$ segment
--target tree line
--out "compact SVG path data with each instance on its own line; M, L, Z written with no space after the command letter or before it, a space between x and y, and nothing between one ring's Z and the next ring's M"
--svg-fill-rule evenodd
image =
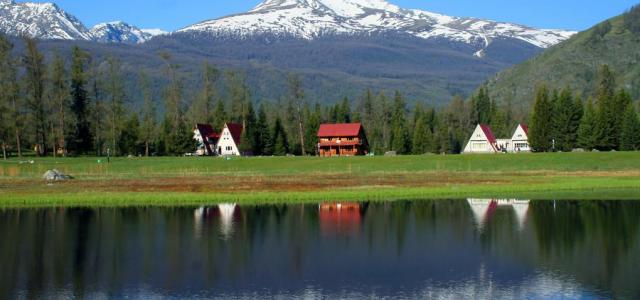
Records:
M613 75L607 76L604 70L595 104L590 100L585 104L568 89L558 92L541 87L531 114L513 108L510 101L499 103L492 99L486 87L482 87L467 100L455 96L446 107L429 107L419 101L409 106L401 91L391 92L366 90L356 99L344 98L332 105L305 96L304 86L297 74L291 74L287 80L288 91L276 101L262 101L254 98L242 72L230 69L222 70L204 62L200 72L201 82L195 95L187 98L183 82L183 74L169 53L161 53L166 81L161 84L161 94L154 93L152 86L156 85L142 69L135 79L140 95L127 95L124 88L123 65L113 57L98 62L87 52L75 46L67 59L54 51L46 61L35 40L26 38L23 52L16 56L9 40L0 35L0 141L4 158L34 153L39 156L96 155L181 155L194 151L193 129L196 123L209 123L218 131L228 122L243 124L240 151L260 155L316 155L317 131L321 123L341 123L358 122L363 123L372 152L378 154L396 150L397 154L460 153L474 128L478 123L489 124L498 137L510 137L518 123L531 121L531 144L537 151L570 150L578 146L588 149L606 150L610 149L631 150L638 148L636 129L638 121L628 93L613 93ZM134 105L132 98L142 98L142 105Z
M550 91L545 85L541 85L537 88L535 102L533 107L530 127L529 140L531 147L538 152L561 151L565 152L580 148L587 151L597 150L602 151L633 151L640 150L640 123L635 104L627 90L623 88L616 91L615 76L608 66L604 65L599 70L596 91L584 104L581 97L567 88Z

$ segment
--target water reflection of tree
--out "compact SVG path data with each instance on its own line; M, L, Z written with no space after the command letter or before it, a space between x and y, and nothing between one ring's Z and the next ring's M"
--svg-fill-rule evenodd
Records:
M631 250L637 247L640 227L640 203L619 201L541 201L534 204L532 211L533 225L540 254L538 264L561 270L569 274L574 274L580 280L593 286L607 290L613 290L619 297L630 292L637 295L640 291L640 287L636 286L636 278L640 273L636 268L631 275L625 265L636 259Z

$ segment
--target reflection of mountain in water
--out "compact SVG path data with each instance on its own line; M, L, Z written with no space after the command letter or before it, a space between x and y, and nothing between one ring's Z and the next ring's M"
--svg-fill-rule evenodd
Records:
M559 201L556 207L549 201L512 202L511 207L498 200L426 200L422 201L374 202L358 206L340 205L341 214L336 214L339 206L297 205L244 206L229 205L198 209L186 208L161 208L0 210L0 267L0 299L14 299L26 294L38 298L125 298L131 294L139 298L257 298L296 299L311 295L315 298L396 298L400 293L406 298L447 298L462 299L485 298L614 298L639 299L640 257L640 201ZM332 235L326 236L323 223L331 224ZM221 232L228 232L233 238L220 239ZM476 222L484 223L482 232L478 232ZM335 232L347 232L335 238Z
M490 221L491 217L498 207L511 207L515 213L520 230L524 229L524 224L526 220L528 211L529 211L530 200L502 199L471 199L466 200L469 204L473 213L476 224L479 229L483 229L486 223Z

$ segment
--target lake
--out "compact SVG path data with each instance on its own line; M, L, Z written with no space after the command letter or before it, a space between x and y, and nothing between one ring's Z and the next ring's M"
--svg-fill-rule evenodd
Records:
M0 299L54 298L59 299L88 298L95 299L118 298L229 299L271 298L286 299L351 299L374 298L405 299L425 298L436 299L505 299L544 298L593 299L607 298L640 299L640 201L543 201L484 199L251 206L225 204L203 207L0 209Z

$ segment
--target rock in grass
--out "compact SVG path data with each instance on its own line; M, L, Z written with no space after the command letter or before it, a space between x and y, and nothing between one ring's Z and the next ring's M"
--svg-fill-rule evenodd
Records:
M58 170L56 169L52 169L54 170L49 170L43 175L43 179L47 181L64 181L69 180L74 178L72 177L64 174Z

